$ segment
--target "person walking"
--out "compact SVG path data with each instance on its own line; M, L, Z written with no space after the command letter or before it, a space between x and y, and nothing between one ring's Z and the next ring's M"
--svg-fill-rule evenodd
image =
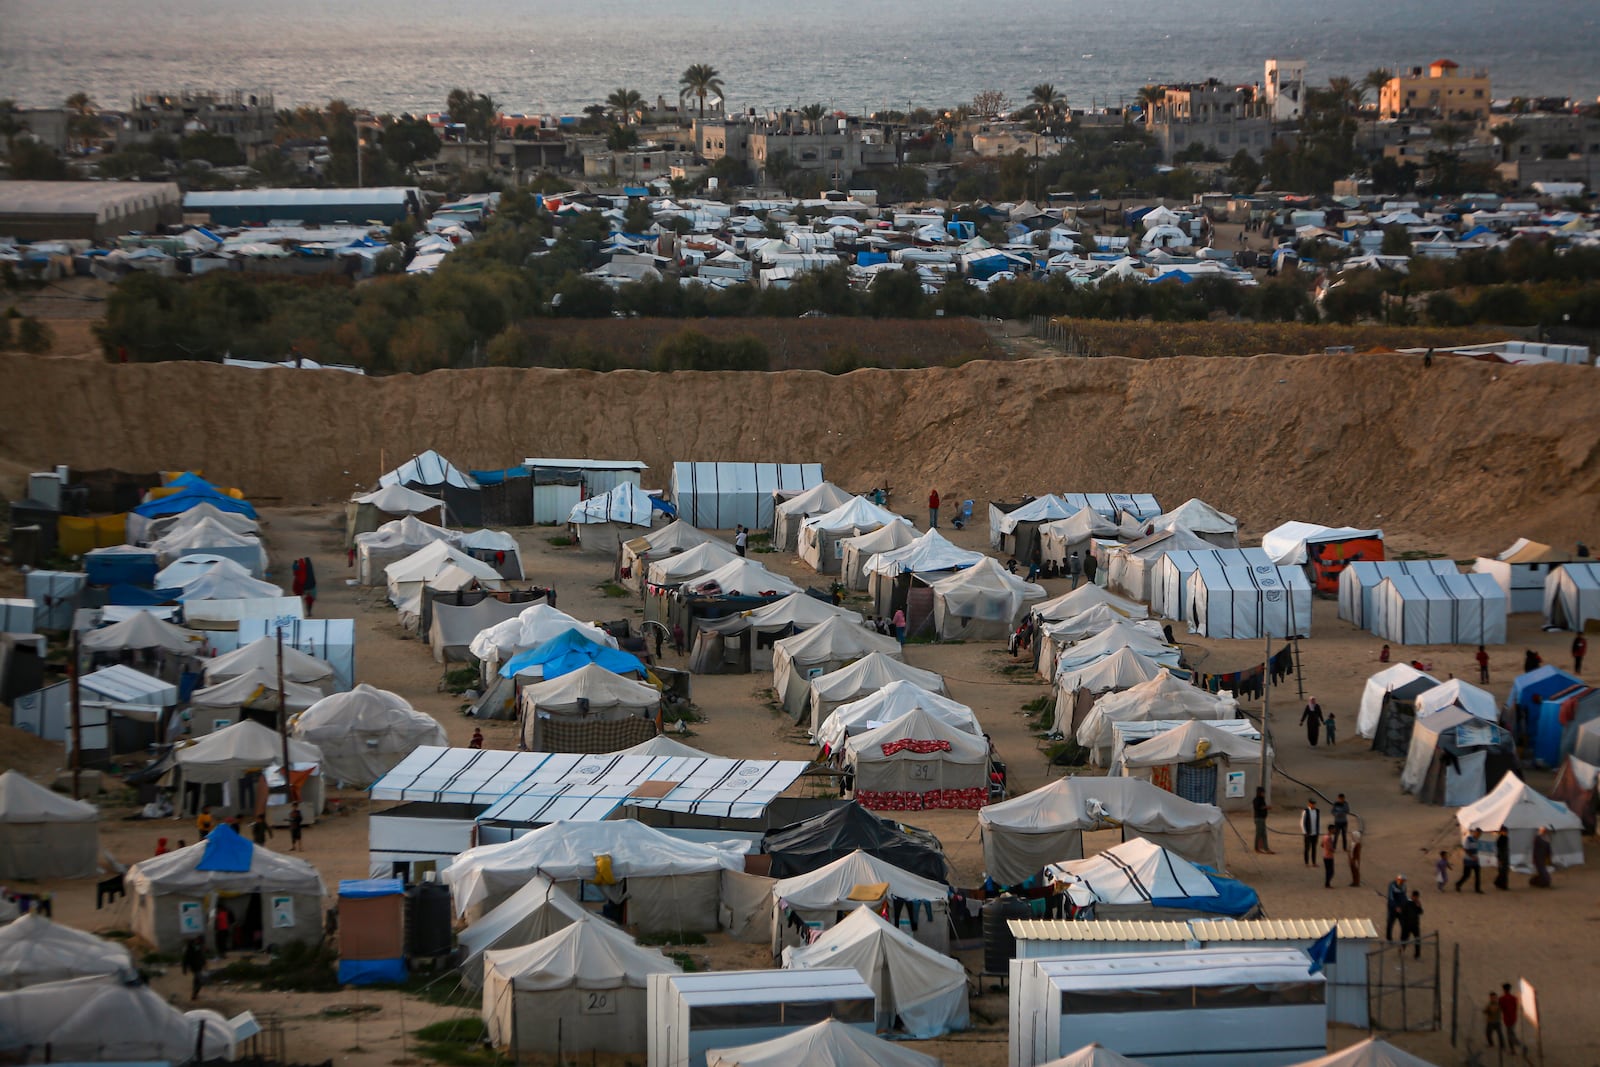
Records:
M1397 874L1386 891L1386 916L1385 941L1394 941L1394 928L1399 925L1404 936L1403 910L1409 898L1407 891L1406 880L1404 874Z
M1537 888L1550 888L1552 884L1551 877L1551 869L1553 858L1553 850L1548 827L1540 827L1533 841L1532 854L1535 873L1530 879L1530 885Z
M1542 657L1535 651L1530 649L1525 651L1523 669L1523 673L1528 673L1536 669L1542 665Z
M1480 644L1474 657L1478 667L1480 684L1486 684L1490 683L1489 668L1489 656L1484 645Z
M302 838L304 822L304 817L298 804L294 804L289 817L289 825L291 844L291 851L303 851L303 843Z
M1447 888L1450 873L1453 867L1450 861L1448 850L1440 850L1439 857L1435 862L1436 882L1438 891L1442 892Z
M1098 571L1098 561L1090 550L1083 555L1082 565L1085 584L1095 585Z
M1508 832L1502 827L1498 834L1495 842L1497 867L1496 876L1493 883L1497 890L1509 890L1510 858L1510 844Z
M202 937L193 937L186 942L181 959L181 972L191 975L191 1001L197 1001L203 984L206 961L206 955Z
M1360 887L1361 865L1361 853L1362 833L1359 829L1350 834L1350 846L1347 859L1351 877L1350 886L1355 887Z
M1505 1037L1497 994L1492 989L1488 995L1487 1003L1483 1010L1485 1022L1485 1035L1486 1049L1491 1046L1497 1046L1504 1051L1505 1045Z
M1482 893L1479 854L1481 830L1474 826L1462 840L1463 858L1462 873L1454 886L1458 894L1469 878L1473 880L1475 893Z
M1267 818L1270 808L1266 798L1265 788L1257 786L1252 806L1255 830L1254 851L1259 854L1275 854L1268 846L1267 825Z
M1300 829L1303 836L1303 858L1305 866L1313 866L1315 862L1317 844L1321 831L1321 813L1314 798L1310 798L1300 815Z
M253 820L251 826L251 833L253 842L256 846L265 847L269 838L275 834L263 816L258 815Z
M1585 635L1581 632L1575 635L1571 645L1571 651L1574 674L1581 675L1583 662L1587 649L1587 643Z
M1078 552L1073 550L1067 560L1067 571L1072 583L1071 588L1075 590L1078 586L1083 574L1083 564Z
M734 540L734 545L737 555L741 557L745 557L747 553L748 543L748 531L741 523L737 528Z
M929 513L929 529L937 529L938 525L938 517L941 504L940 496L937 490L935 489L930 491L928 503Z
M233 917L227 906L218 903L214 919L215 942L219 958L225 959L231 944Z
M1308 740L1310 747L1318 747L1320 731L1323 721L1323 712L1315 696L1310 696L1304 708L1300 720L1300 724L1306 727Z
M1413 891L1401 908L1401 942L1411 942L1414 947L1414 958L1421 958L1421 940L1420 925L1423 912L1420 891Z
M1334 832L1330 829L1321 836L1321 853L1325 876L1324 888L1331 888L1337 851L1334 844Z
M200 841L205 840L216 824L216 819L211 813L211 807L207 806L202 808L196 819L196 827Z
M1332 824L1331 832L1343 848L1348 848L1348 822L1350 811L1350 806L1343 793L1339 793L1330 809Z
M1324 732L1327 745L1331 748L1336 742L1336 730L1335 715L1331 712L1327 712L1324 717Z
M1516 1051L1519 1046L1517 1031L1520 1004L1516 995L1511 992L1510 983L1502 983L1502 992L1498 1000L1502 1025L1509 1050Z
M893 616L893 624L895 635L899 643L903 646L906 638L907 619L903 608L897 608Z

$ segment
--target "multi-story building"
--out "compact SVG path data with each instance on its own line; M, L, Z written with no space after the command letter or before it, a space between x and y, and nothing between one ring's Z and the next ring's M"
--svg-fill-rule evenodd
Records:
M147 143L156 136L163 135L178 139L195 132L207 132L232 138L244 152L247 159L253 159L276 140L276 116L272 93L235 90L223 92L185 90L172 93L149 92L135 97L117 134L118 148Z
M1298 122L1302 114L1304 102L1306 64L1303 59L1285 59L1271 58L1265 62L1263 87L1266 115L1273 123L1291 123Z
M1379 118L1430 117L1453 121L1481 121L1489 119L1491 102L1490 79L1486 71L1463 72L1459 64L1449 59L1438 59L1426 68L1414 67L1407 73L1392 78L1380 89Z
M828 115L813 121L792 110L763 117L752 115L698 119L694 123L696 150L708 163L725 157L742 161L765 176L775 157L784 152L790 170L824 172L839 189L857 170L897 164L898 151L882 129L864 124L860 118Z
M1215 78L1202 83L1163 86L1162 96L1146 111L1146 126L1160 147L1164 161L1170 162L1197 144L1227 159L1242 149L1257 157L1263 155L1271 142L1271 121L1265 114L1255 86L1225 86Z
M1581 182L1592 190L1600 188L1600 120L1590 115L1569 113L1537 113L1512 116L1493 126L1492 131L1500 142L1503 160L1497 168L1501 177L1522 188L1536 182Z

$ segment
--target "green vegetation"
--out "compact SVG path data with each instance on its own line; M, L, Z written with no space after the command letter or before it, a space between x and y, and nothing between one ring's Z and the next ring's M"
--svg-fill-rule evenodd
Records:
M282 947L278 954L261 961L250 959L238 959L214 973L223 980L253 983L266 990L300 992L337 992L340 988L337 979L338 954L332 946L324 943L310 944L295 942Z
M479 682L479 670L474 667L464 667L448 671L444 677L444 687L448 692L458 695L475 687Z
M605 596L609 598L622 598L628 596L628 590L624 587L617 583L612 581L608 581L601 584L600 588Z
M503 1058L486 1044L487 1026L480 1017L468 1016L434 1023L412 1032L418 1043L417 1051L425 1060L453 1067L488 1067L502 1062Z
M636 939L641 945L658 946L681 946L686 945L695 946L707 944L707 939L703 933L692 931L663 931L641 935Z

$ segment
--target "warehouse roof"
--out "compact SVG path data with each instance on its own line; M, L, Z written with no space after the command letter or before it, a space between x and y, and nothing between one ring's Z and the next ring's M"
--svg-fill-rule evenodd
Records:
M181 192L175 183L35 181L0 181L0 214L81 215L93 213L98 221L106 221L128 213L165 203L176 204Z

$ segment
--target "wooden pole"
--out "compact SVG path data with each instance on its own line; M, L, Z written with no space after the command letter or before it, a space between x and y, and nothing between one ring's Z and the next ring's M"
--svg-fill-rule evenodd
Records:
M72 795L75 800L80 799L80 783L82 758L81 707L80 676L81 664L78 630L74 629L71 636L70 655L70 701L71 721L70 725L73 747L71 760L72 782Z
M1260 734L1260 751L1261 783L1266 789L1266 800L1270 805L1272 796L1272 771L1269 740L1269 718L1271 685L1270 668L1272 639L1269 632L1266 638L1266 659L1264 663L1263 694L1263 704ZM1263 612L1263 630L1269 629L1265 624L1265 613Z
M292 804L295 798L291 772L289 741L287 731L287 713L283 666L283 632L281 626L276 631L276 658L278 701L278 721L282 750L283 773L286 785L286 795ZM264 780L261 788L270 789Z

